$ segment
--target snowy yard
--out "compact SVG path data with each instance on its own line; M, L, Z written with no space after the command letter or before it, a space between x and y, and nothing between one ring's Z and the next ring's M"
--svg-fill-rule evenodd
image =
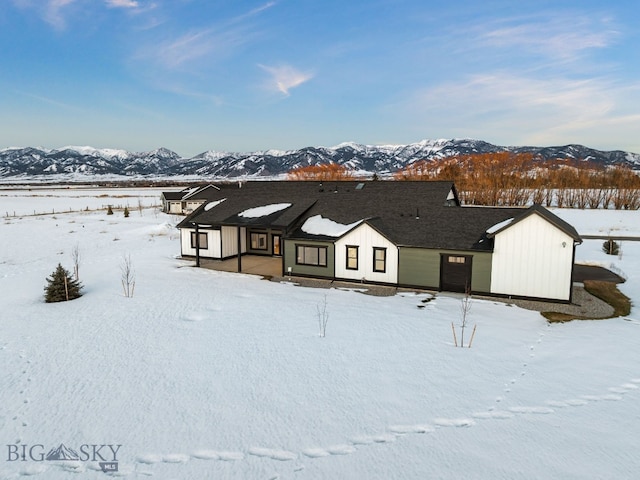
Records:
M37 456L63 444L79 453L83 445L117 445L118 477L169 479L541 479L634 479L640 469L637 441L640 422L640 242L624 242L621 258L602 254L600 240L587 240L577 249L577 260L616 266L629 280L619 288L635 302L629 318L549 325L540 314L495 301L473 300L468 322L478 326L472 349L454 348L450 322L460 320L460 297L438 293L432 301L429 293L374 297L353 291L315 289L265 281L256 277L193 268L193 263L176 258L180 250L174 218L149 208L125 218L120 210L110 217L103 211L0 218L0 480L30 475L41 479L104 478L97 461L37 461ZM554 211L586 234L621 229L628 235L640 235L640 212ZM71 249L78 244L84 296L71 302L44 304L44 281L59 262L72 271ZM13 196L1 191L0 212L46 210L50 196ZM133 298L122 295L120 266L124 255L130 255L137 279ZM325 339L319 336L316 310L325 297L329 316ZM82 210L91 199L69 195L57 201ZM101 455L110 461L113 453L105 446ZM15 459L15 449L28 457ZM34 445L36 460L27 456Z

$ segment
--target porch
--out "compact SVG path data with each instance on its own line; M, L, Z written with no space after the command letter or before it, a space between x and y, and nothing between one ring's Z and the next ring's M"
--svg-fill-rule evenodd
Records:
M259 275L266 277L277 277L282 276L282 266L283 258L267 256L244 254L241 258L241 273ZM238 260L236 256L225 260L205 259L201 258L200 263L202 268L207 268L213 270L238 273Z

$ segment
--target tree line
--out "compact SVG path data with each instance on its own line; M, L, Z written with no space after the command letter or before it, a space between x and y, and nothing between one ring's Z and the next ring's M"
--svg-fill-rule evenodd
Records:
M530 153L497 152L457 156L435 161L417 161L396 172L393 176L395 181L446 180L455 182L461 202L468 205L523 206L534 203L567 208L609 208L633 210L640 208L640 175L626 166L612 166L606 167L586 161L568 160L538 160ZM297 168L289 172L288 178L294 180L338 181L355 179L355 171L335 163Z

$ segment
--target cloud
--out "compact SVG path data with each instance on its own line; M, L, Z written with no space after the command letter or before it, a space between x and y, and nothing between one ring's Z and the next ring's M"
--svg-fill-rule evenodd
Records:
M64 16L62 12L63 8L75 3L76 0L50 0L46 2L46 6L44 14L44 19L49 23L55 28L61 30L66 27L66 21Z
M106 3L108 7L113 8L137 8L140 6L138 1L132 0L106 0Z
M246 20L274 6L277 2L268 2L247 12L219 22L206 28L192 30L179 36L156 42L140 49L137 56L153 60L163 67L171 70L176 69L192 62L206 58L210 60L231 55L240 47L253 41L260 32L254 28ZM110 0L120 2L128 2L128 0Z
M517 50L524 54L528 53L541 54L551 57L567 60L574 59L587 50L603 48L612 45L618 35L609 18L605 17L592 17L553 13L536 18L502 19L488 26L483 25L476 28L477 34L478 46Z
M313 74L306 72L302 72L290 66L285 65L274 67L263 65L258 66L269 73L271 77L269 85L287 96L290 96L290 90L301 85L313 78Z
M607 77L576 79L559 76L548 78L534 78L501 71L470 76L464 81L442 85L422 90L403 101L401 111L414 119L417 128L436 130L451 136L471 136L487 139L499 137L506 138L506 144L562 144L571 142L610 144L619 139L619 145L626 141L622 132L631 133L637 124L640 117L636 112L627 111L627 105L631 98L640 96L638 86L622 84Z

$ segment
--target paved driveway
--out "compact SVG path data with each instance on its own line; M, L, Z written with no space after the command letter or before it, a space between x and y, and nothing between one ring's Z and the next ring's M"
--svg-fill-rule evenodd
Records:
M584 280L593 280L606 281L616 283L622 283L625 281L623 278L611 271L602 267L597 266L583 265L575 264L572 278L573 282L584 282Z

